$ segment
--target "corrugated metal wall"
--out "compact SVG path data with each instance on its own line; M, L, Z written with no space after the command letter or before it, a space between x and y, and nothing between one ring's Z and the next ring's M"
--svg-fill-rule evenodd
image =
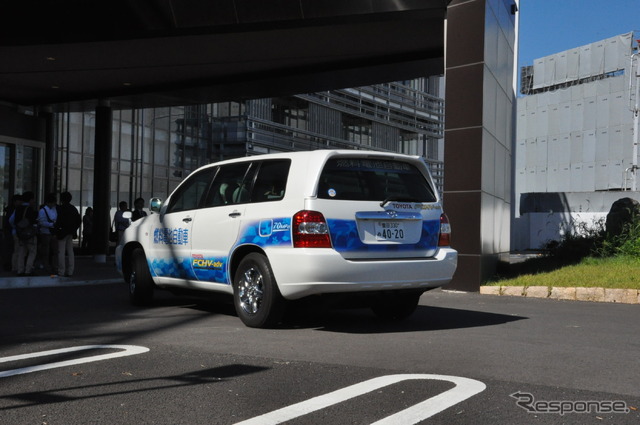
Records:
M630 109L633 101L630 90L630 76L634 74L630 66L630 56L632 52L632 32L535 60L533 90L538 93L519 98L517 105L517 131L515 153L515 185L516 220L519 216L521 195L527 193L573 193L584 192L585 199L598 191L619 190L630 185L630 180L625 181L625 170L632 165L633 133L633 115ZM568 204L569 211L577 211L578 207Z
M632 32L620 35L566 51L547 56L534 61L534 71L533 88L536 89L561 84L580 79L588 78L624 69L628 66L628 53L630 49L632 38Z

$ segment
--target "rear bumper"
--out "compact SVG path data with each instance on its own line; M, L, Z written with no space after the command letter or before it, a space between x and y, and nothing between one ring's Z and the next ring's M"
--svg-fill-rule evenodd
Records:
M445 285L451 281L457 265L457 251L450 248L439 249L435 256L427 259L406 259L354 261L345 260L342 256L332 249L293 248L275 248L267 253L281 293L285 299L296 299L316 294L409 289L432 289Z

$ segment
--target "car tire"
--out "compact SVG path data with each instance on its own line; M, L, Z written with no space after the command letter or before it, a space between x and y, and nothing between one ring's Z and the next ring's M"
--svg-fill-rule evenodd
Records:
M256 328L267 328L276 325L283 317L285 301L280 293L270 265L266 257L258 253L251 253L242 259L235 274L234 283L234 305L238 316L246 326Z
M131 273L129 277L129 294L131 303L138 306L148 305L152 302L154 289L154 285L144 251L139 247L132 252L131 259Z
M402 320L412 315L416 309L418 305L421 292L408 292L406 293L398 293L388 294L378 297L371 307L375 315L381 318L391 320Z

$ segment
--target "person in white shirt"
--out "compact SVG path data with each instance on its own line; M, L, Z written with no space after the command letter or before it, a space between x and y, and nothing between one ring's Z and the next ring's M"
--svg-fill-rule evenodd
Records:
M39 230L38 241L38 256L40 263L45 270L52 274L57 274L58 243L54 233L54 228L57 217L57 198L55 194L49 194L45 199L45 205L39 210L38 219Z

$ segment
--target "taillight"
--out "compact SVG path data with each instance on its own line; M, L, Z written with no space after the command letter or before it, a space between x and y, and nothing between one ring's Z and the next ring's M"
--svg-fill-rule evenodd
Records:
M293 228L292 230L293 244L294 248L331 248L331 242L327 224L325 219L321 212L304 210L295 214L293 218Z
M450 246L451 238L451 228L448 217L445 213L442 213L440 217L440 232L439 236L438 245L442 247Z

